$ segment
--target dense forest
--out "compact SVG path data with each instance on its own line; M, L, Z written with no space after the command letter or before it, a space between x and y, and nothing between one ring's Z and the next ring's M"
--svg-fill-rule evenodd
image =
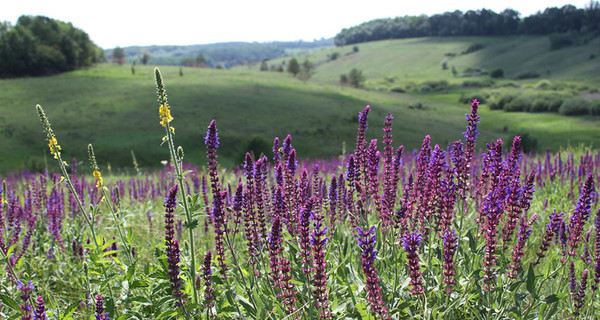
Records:
M560 8L552 6L527 17L521 18L519 12L511 9L507 9L499 13L485 9L463 12L458 10L430 16L406 16L372 20L353 27L344 29L334 37L334 41L337 46L387 39L394 39L429 36L489 36L525 34L530 35L545 35L570 33L597 34L600 30L600 5L598 1L592 1L583 9L570 5L566 5Z
M72 24L41 16L21 16L14 27L7 22L0 23L0 76L44 75L57 73L84 67L103 60L105 56L103 51L91 41L86 32L76 28Z

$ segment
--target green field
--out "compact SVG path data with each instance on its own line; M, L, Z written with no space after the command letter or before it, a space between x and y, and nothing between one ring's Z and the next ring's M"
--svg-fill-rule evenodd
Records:
M440 63L446 53L457 53L447 61L461 73L467 67L503 68L508 80L521 71L536 71L543 78L516 82L522 88L535 86L541 79L572 84L584 90L597 90L600 79L600 65L589 57L600 52L598 39L582 45L549 52L546 37L513 37L509 38L428 38L382 41L358 45L359 52L346 55L353 47L342 47L310 52L310 59L318 66L310 81L302 82L286 73L260 72L248 67L227 70L184 68L180 77L178 67L160 67L168 86L176 131L175 142L184 147L187 162L204 164L204 137L208 123L213 118L217 120L221 140L220 159L223 166L237 165L253 139L256 154L270 150L273 138L291 134L300 158L333 157L353 148L358 114L366 104L371 105L374 119L382 119L390 111L395 117L393 131L397 141L410 149L418 147L425 134L431 134L434 143L445 145L460 138L464 127L464 115L469 109L468 104L458 102L461 93L473 93L473 89L459 86L464 80L490 79L486 76L475 78L455 78L449 70L442 70ZM166 149L160 145L164 132L158 122L158 105L154 98L153 66L137 66L135 75L131 74L130 66L104 65L50 77L2 79L0 129L2 136L0 143L4 155L0 160L0 172L24 168L39 170L46 167L46 142L34 108L37 103L43 106L56 132L66 158L86 159L86 145L93 142L100 165L105 168L110 160L112 168L132 167L131 151L135 152L138 161L142 167L157 167L166 157ZM513 135L528 133L542 151L569 145L600 145L599 121L595 116L565 117L554 114L536 114L489 111L484 103L481 112L481 143L499 137L511 139ZM412 87L431 80L447 80L452 86L446 91L425 93L417 92L400 93L388 92L393 86ZM348 72L351 67L361 69L367 78L364 90L336 84L340 74ZM484 44L484 49L467 55L459 54L474 42ZM372 123L367 138L381 138L381 124ZM341 54L336 61L326 62L326 56L336 50ZM422 104L422 109L408 108L418 102ZM288 57L268 62L278 64ZM500 80L498 84L512 81Z

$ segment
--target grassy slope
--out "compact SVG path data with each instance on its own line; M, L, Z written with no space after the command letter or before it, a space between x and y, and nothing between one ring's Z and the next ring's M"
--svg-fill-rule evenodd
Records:
M261 135L268 146L276 135L282 138L290 132L300 157L326 157L340 155L344 141L348 151L353 149L358 112L368 103L371 107L369 138L380 138L381 126L388 111L396 117L393 132L398 142L410 149L418 147L425 134L431 134L435 143L446 144L460 138L468 107L457 103L459 91L432 95L391 93L336 86L339 75L354 67L360 68L375 86L385 77L395 78L395 83L445 79L455 81L450 72L441 70L440 62L446 52L460 52L473 43L485 43L486 49L467 55L450 58L449 65L455 65L459 71L469 66L503 67L509 78L521 70L538 71L540 64L551 68L550 77L570 80L589 79L594 86L598 84L598 65L589 62L590 51L597 50L598 40L584 47L569 48L552 52L541 50L531 59L531 51L542 46L544 38L511 38L496 44L485 38L428 39L424 38L359 44L359 53L344 56L353 48L347 47L311 52L313 61L325 61L327 54L337 50L343 55L335 62L321 63L312 79L305 84L284 74L272 72L256 72L244 69L230 70L184 69L185 76L179 77L177 67L161 67L165 78L176 129L176 142L185 148L187 161L202 163L204 159L203 137L210 119L216 118L221 138L220 155L224 165L238 164L250 138ZM2 80L0 124L2 128L0 146L6 153L0 160L0 171L22 167L42 167L47 150L42 130L34 110L35 103L40 103L46 110L66 155L86 159L86 145L92 141L101 165L110 161L113 166L131 166L130 150L134 150L141 165L154 166L167 157L167 150L159 145L163 132L159 125L152 68L139 66L134 77L129 66L101 65L93 68L45 78L8 79ZM541 147L555 149L568 143L599 144L598 123L595 119L579 118L545 114L513 114L482 109L482 142L499 137L509 140L514 133L528 132L537 138ZM428 106L423 110L408 109L408 103L419 101ZM561 58L569 68L546 63ZM511 68L510 60L518 61L519 66Z

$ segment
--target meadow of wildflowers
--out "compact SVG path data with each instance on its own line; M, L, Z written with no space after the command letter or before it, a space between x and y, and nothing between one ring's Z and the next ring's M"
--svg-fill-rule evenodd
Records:
M23 172L4 176L0 201L0 248L3 274L0 280L0 319L556 319L591 319L600 317L600 222L596 186L599 182L600 154L580 148L554 154L530 155L520 153L520 136L511 141L477 141L479 102L473 100L467 115L463 138L447 146L431 145L431 137L425 136L420 150L407 152L392 136L392 114L383 119L369 119L369 105L359 113L355 152L334 159L303 161L294 148L292 137L275 138L271 155L248 155L238 168L221 168L218 161L219 134L216 120L209 123L204 142L208 161L206 168L196 168L176 144L177 106L170 107L161 73L155 69L159 122L165 134L162 142L172 161L163 170L126 176L103 173L97 163L92 145L88 145L89 169L62 159L63 147L51 127L52 114L46 115L41 105L36 107L55 166L42 173ZM385 121L381 140L366 140L369 121Z

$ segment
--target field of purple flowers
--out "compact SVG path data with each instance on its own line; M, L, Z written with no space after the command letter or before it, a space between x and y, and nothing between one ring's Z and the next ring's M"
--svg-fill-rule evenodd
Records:
M155 69L160 121L165 133L163 143L172 160L162 171L123 175L102 174L89 144L89 169L63 161L62 148L41 106L36 106L56 168L41 174L25 173L4 176L0 201L0 248L3 274L0 280L0 319L553 319L600 318L600 221L595 186L599 183L600 153L583 150L533 156L520 153L520 137L505 145L504 141L478 142L478 101L473 101L467 116L464 137L448 146L431 145L427 135L420 150L407 152L392 139L392 115L370 121L385 121L381 140L367 140L369 105L359 113L355 152L328 160L299 161L291 136L273 140L273 154L255 157L248 153L244 163L237 169L220 169L217 157L219 141L216 121L210 123L205 137L208 165L201 169L184 162L184 151L175 145L174 119L160 72Z

